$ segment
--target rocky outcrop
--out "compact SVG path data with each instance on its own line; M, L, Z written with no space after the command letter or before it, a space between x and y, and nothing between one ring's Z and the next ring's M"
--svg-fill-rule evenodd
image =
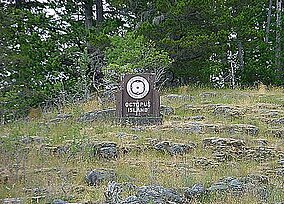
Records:
M92 111L90 112L84 113L78 118L78 122L85 122L102 121L109 121L115 117L116 109L107 109L105 110Z
M172 143L168 141L163 141L154 145L154 149L159 150L157 151L165 152L173 156L174 155L180 155L188 153L197 146L193 143L186 144Z

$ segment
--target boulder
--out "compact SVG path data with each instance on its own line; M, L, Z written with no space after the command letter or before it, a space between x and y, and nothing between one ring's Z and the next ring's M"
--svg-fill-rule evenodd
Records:
M106 142L104 143L95 144L94 147L94 154L95 158L97 156L100 158L110 159L114 159L118 157L118 152L117 144L112 142Z
M203 196L205 193L206 195L207 190L206 189L203 185L204 184L197 184L193 185L191 188L187 188L184 193L185 198L189 199L190 201L193 198L195 198Z
M115 179L115 173L113 171L101 169L96 169L98 170L93 170L88 173L85 178L87 183L91 185L96 186L103 182L103 181L107 181Z
M60 114L58 115L54 118L49 121L51 123L59 123L68 119L72 117L70 114Z
M283 118L274 119L270 122L273 124L282 125L284 124L284 116Z
M218 183L213 183L208 189L209 192L223 192L228 190L229 188L228 184L224 182L216 182Z
M139 188L137 192L136 197L140 200L141 204L145 204L152 203L158 204L169 203L182 204L185 202L184 201L183 197L176 192L170 189L165 188L161 186L143 186Z
M159 151L166 152L173 156L174 155L180 155L188 153L188 152L196 147L196 144L193 143L187 144L185 144L171 143L168 141L163 141L154 145L154 149L155 149Z
M5 204L23 204L24 202L19 198L7 198L0 200L1 201L3 201L0 203Z
M114 118L115 117L116 109L104 109L106 110L101 110L93 111L85 113L84 113L78 118L78 122L85 122L102 121L108 121Z
M161 105L160 110L161 115L171 115L175 113L175 112L174 108L169 106Z

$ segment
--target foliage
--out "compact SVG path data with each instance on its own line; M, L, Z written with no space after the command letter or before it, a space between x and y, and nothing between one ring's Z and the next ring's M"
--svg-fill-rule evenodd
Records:
M105 71L104 79L114 75L118 80L118 74L129 72L158 72L165 69L175 74L170 84L177 81L181 83L197 83L208 84L218 78L222 88L226 83L232 87L254 84L256 82L261 82L267 85L283 85L284 80L283 67L284 60L283 47L283 11L275 6L278 1L271 1L273 6L269 7L269 1L257 0L253 2L232 0L224 1L212 1L162 0L143 1L116 0L98 1L86 0L82 1L72 0L57 1L53 0L45 2L40 1L19 0L0 3L0 82L1 114L18 112L22 115L27 113L29 109L47 101L58 104L88 98L92 92L97 90L93 87L102 82L101 68ZM101 18L98 22L99 10L103 9ZM99 2L105 4L99 8Z
M112 46L107 49L105 53L107 57L107 65L105 69L106 71L108 70L115 71L119 74L130 72L154 72L160 69L168 69L171 63L171 61L167 53L164 51L156 49L153 41L147 42L146 39L142 36L137 35L133 32L129 32L123 37L118 36L114 36L111 38Z

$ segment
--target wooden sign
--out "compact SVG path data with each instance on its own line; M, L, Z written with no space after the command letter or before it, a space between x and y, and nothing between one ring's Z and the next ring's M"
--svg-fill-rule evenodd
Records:
M132 122L129 120L136 121L142 121L142 123L148 123L146 122L153 123L151 121L160 121L160 122L153 122L156 123L161 123L160 108L160 98L159 94L155 88L154 84L155 80L155 74L127 74L122 77L122 80L120 90L117 94L116 113L117 117L124 121L126 120Z

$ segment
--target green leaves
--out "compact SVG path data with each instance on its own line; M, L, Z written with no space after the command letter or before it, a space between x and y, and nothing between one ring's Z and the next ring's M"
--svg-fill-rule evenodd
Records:
M106 50L107 62L107 66L105 70L114 70L119 73L134 72L138 70L142 70L150 72L154 72L157 69L165 68L166 69L170 67L171 61L167 53L163 51L156 49L153 41L147 42L146 39L142 36L137 35L133 32L129 32L126 36L122 37L118 36L114 36L111 38L112 46Z

